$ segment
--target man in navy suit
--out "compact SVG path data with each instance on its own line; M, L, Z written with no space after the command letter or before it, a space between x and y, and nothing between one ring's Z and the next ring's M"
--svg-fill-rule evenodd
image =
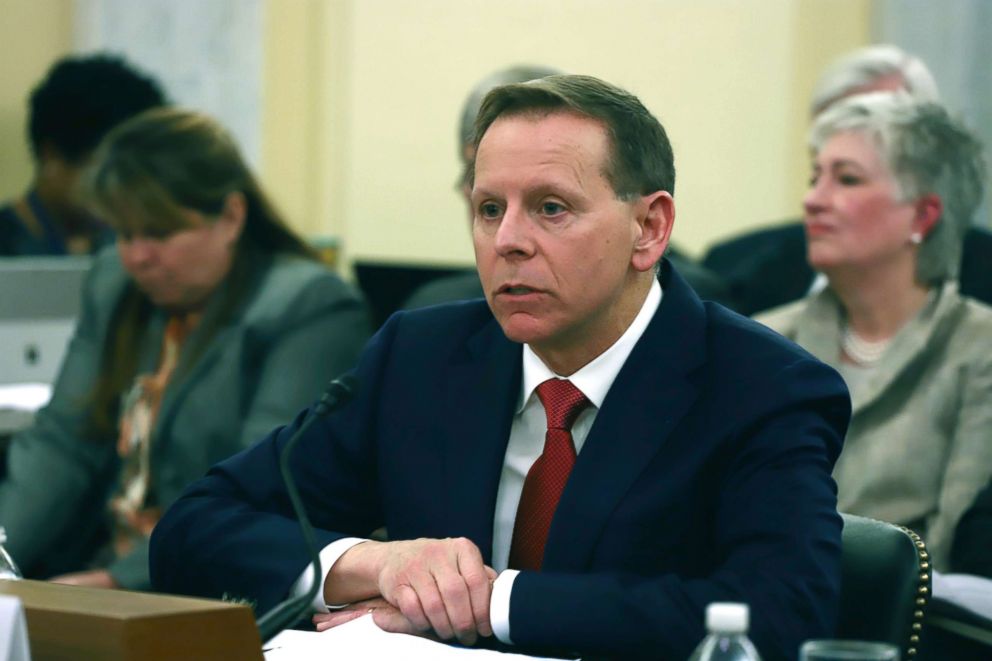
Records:
M360 389L350 406L313 426L294 451L292 466L318 537L325 574L319 604L349 604L316 619L322 629L372 611L376 624L390 631L420 632L471 644L489 639L536 651L631 658L686 658L703 635L703 612L710 601L746 601L752 608L752 636L765 658L794 658L803 639L833 635L838 604L841 524L830 474L849 419L849 396L839 376L792 344L716 304L702 303L666 261L654 278L675 219L673 154L663 128L632 94L584 75L551 77L492 90L478 115L472 189L474 244L487 305L479 300L396 314L369 343L355 370ZM166 513L152 537L153 584L163 591L253 599L263 613L288 594L304 592L314 579L278 468L279 451L304 419L305 413L255 446L215 467ZM392 542L368 541L366 536L383 525Z

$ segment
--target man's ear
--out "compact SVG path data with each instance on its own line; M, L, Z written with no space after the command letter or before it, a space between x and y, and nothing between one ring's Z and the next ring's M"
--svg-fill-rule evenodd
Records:
M243 193L239 191L231 191L225 198L224 205L218 218L217 223L228 236L229 242L232 246L237 242L243 232L247 213L247 202Z
M675 218L675 208L674 201L670 193L663 191L658 191L649 195L643 196L638 203L638 223L640 233L634 243L631 263L636 270L641 272L653 269L655 265L662 257L668 245Z
M918 198L914 204L915 213L912 225L913 237L919 237L919 240L914 240L915 244L921 242L936 226L940 220L943 212L943 204L940 196L934 193L929 193Z

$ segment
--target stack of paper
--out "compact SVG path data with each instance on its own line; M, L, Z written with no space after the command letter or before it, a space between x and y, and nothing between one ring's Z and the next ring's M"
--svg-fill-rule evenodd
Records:
M265 645L265 661L325 661L332 658L339 661L378 659L403 659L407 661L509 661L538 660L542 658L517 654L500 653L496 651L455 647L411 635L388 633L380 630L374 623L370 614L320 633L291 630L282 632Z

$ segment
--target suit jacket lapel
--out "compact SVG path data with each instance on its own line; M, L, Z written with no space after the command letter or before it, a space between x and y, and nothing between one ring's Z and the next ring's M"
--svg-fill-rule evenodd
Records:
M486 563L492 563L493 524L497 492L513 417L519 396L521 377L521 346L506 339L497 323L493 319L470 339L464 351L454 359L446 385L446 415L450 416L449 432L445 442L444 490L449 528L475 541L482 552Z
M155 424L154 436L157 444L159 439L166 438L174 418L175 410L195 386L201 382L201 375L209 369L225 346L227 337L232 331L232 326L217 329L208 347L201 352L193 365L189 364L189 352L185 351L196 339L200 329L196 329L185 342L176 368L166 388Z
M545 568L563 571L580 570L587 567L598 539L614 509L684 416L698 395L698 388L688 377L705 359L705 314L701 302L677 273L669 269L661 306L619 373L599 411L567 484L551 527L545 553Z
M253 299L261 280L261 273L252 273L249 277L253 280L248 286L250 290L238 304L238 309L221 320L233 284L230 276L222 282L209 301L200 322L183 343L178 362L164 393L162 402L155 423L153 435L155 439L166 438L174 417L174 411L200 380L201 376L219 356L227 344L227 338L241 321L245 309ZM202 346L205 334L212 330L213 334L206 346Z
M947 283L922 310L899 331L867 381L852 393L852 411L855 415L865 409L877 400L923 351L933 336L950 323L951 312L959 300L954 283ZM842 326L840 302L828 288L814 296L797 327L796 343L827 364L837 368L840 363L840 353Z
M852 403L853 413L861 411L880 398L883 393L887 392L895 380L907 370L914 361L924 354L925 347L940 330L952 325L956 315L950 314L959 300L955 292L956 285L949 283L941 290L936 290L923 309L898 332L878 364L875 372L862 389L853 393Z

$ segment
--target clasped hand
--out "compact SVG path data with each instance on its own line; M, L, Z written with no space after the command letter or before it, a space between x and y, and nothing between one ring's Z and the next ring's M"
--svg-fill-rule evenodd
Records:
M351 602L347 608L313 617L319 631L328 629L371 612L377 626L386 631L433 635L445 640L455 638L464 645L473 645L479 636L492 636L489 610L492 585L497 573L484 563L479 549L466 538L450 539L424 539L390 542L364 542L349 549L330 570L325 587L325 597L329 603Z

